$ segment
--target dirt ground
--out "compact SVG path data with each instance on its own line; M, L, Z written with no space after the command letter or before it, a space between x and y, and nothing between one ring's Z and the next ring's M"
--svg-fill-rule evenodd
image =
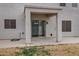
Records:
M45 46L45 48L49 50L50 55L57 56L79 56L79 44L66 44L62 45L57 45L49 46Z
M48 50L48 51L51 57L52 56L79 56L79 44L63 44L61 45L54 45L48 46L50 45L46 46L40 46L38 47L43 47L43 49ZM6 56L12 56L16 55L16 52L20 52L20 48L0 48L0 55L3 56L3 55Z

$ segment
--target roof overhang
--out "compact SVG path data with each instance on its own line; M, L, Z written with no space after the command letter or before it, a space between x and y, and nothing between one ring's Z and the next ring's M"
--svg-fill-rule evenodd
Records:
M53 7L41 6L37 6L29 5L25 5L25 8L29 8L38 9L45 9L56 10L62 10L62 8L58 7Z
M52 12L53 11L53 13L57 13L58 12L54 12L55 11L61 11L63 9L59 7L52 7L48 6L50 7L44 6L37 6L29 5L25 5L24 10L24 14L25 12L25 10L28 9L33 10L30 12L34 13L32 12L37 13L38 12L39 14L42 13L44 13L47 14L45 13L50 14L48 13L52 14ZM50 10L51 12L48 12L45 10ZM43 12L42 11L38 11L40 12L37 11L38 10L43 10ZM37 10L34 10L36 9L37 9ZM46 11L46 12L45 12L45 11Z

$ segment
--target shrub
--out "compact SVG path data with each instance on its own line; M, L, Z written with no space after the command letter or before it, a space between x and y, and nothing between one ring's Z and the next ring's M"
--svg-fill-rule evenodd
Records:
M17 55L28 56L39 56L37 55L41 56L44 55L42 56L47 55L49 55L48 51L41 48L34 47L31 47L27 48L22 48L20 52L17 53Z

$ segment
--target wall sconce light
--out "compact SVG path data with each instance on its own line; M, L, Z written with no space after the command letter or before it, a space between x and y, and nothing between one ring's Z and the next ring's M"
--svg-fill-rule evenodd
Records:
M24 34L24 32L21 33Z
M48 24L48 22L45 23Z

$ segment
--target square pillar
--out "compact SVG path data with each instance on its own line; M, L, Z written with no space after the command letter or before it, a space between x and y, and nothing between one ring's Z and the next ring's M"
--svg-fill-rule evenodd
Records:
M26 43L31 43L31 15L30 10L26 8L25 13L25 33Z
M58 12L56 21L57 25L57 28L56 35L57 33L56 37L57 35L56 39L57 43L58 42L62 41L62 24L61 13L59 13Z

